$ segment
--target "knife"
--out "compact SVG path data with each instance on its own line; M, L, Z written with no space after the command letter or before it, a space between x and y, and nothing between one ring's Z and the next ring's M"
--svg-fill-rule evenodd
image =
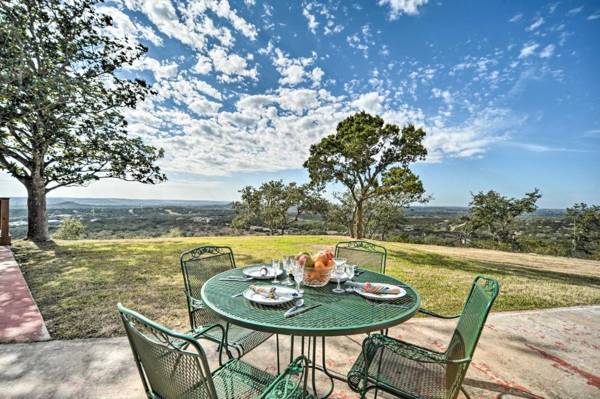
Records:
M318 304L307 307L303 307L293 310L295 309L292 309L284 314L284 317L287 318L297 315L301 314L307 311L318 307L322 305L321 304Z
M250 281L253 279L250 277L237 277L232 276L228 277L224 277L219 279L219 281L236 281L241 282Z

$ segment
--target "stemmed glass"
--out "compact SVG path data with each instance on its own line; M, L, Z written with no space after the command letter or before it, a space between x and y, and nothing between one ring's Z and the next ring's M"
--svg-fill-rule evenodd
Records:
M304 265L299 263L300 262L296 262L292 269L295 282L296 282L296 289L299 295L303 294L304 292L305 291L301 290L300 285L302 282L304 278Z
M284 259L283 263L284 271L285 272L287 276L286 280L281 284L289 286L295 285L294 284L290 277L292 275L293 271L294 261L294 257L292 256L285 256Z
M345 273L347 277L347 281L351 281L352 279L355 275L356 265L352 265L348 264L345 267Z
M346 259L338 258L334 258L335 265L334 274L335 277L337 281L337 287L332 290L335 293L344 293L345 291L340 285L341 278L344 276L345 269Z
M278 281L277 279L281 265L279 260L277 259L273 259L272 262L272 268L274 275L274 279L273 277L272 283L278 283Z

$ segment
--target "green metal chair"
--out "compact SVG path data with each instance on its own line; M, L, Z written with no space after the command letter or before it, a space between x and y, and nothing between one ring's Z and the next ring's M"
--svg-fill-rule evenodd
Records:
M363 399L370 389L380 390L403 398L454 399L462 388L462 382L472 359L475 348L492 305L499 293L500 287L496 280L482 276L476 276L461 315L456 328L446 351L440 352L418 346L379 334L373 334L364 340L361 353L348 374L348 383L353 390L360 393Z
M237 359L231 359L211 373L205 352L200 344L193 336L174 332L125 307L119 303L118 307L144 388L149 399L229 399L252 398L269 399L306 398L307 371L306 373L307 359L301 356L297 358L277 377ZM220 324L214 324L203 329L200 333L207 333L213 330L224 329Z
M231 350L236 351L239 358L268 339L272 334L263 332L259 332L233 325L224 321L207 309L201 299L201 289L204 282L215 275L222 272L236 267L233 253L231 248L222 246L203 246L185 252L181 255L180 260L183 276L189 316L192 333L202 331L205 326L212 324L219 324L224 328L210 331L201 337L217 343L224 343L224 350L232 358ZM226 332L224 340L222 331Z
M338 242L335 248L335 256L338 257L347 259L349 263L358 265L361 268L385 274L387 254L387 250L383 247L366 241L355 240L357 241Z

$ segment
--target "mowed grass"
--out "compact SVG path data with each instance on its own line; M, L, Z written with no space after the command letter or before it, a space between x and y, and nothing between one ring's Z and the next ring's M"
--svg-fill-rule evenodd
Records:
M53 338L107 337L124 334L116 310L116 303L121 302L174 329L187 330L188 322L178 254L188 249L207 244L232 246L238 266L260 262L268 262L272 259L306 250L312 252L333 247L336 242L348 238L328 236L245 236L240 237L210 237L166 239L93 241L61 241L41 247L25 241L17 241L13 248ZM419 246L396 243L383 243L388 249L387 273L410 284L421 293L423 306L442 313L460 312L474 275L485 274L500 280L501 294L494 307L494 312L503 311L546 308L600 303L600 261L595 275L578 271L577 263L561 272L553 268L546 270L538 264L530 267L524 261L502 263L464 256L452 257L430 250L420 250Z

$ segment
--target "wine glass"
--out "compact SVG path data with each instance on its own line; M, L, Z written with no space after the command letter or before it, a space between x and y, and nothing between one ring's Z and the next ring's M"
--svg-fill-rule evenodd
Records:
M343 293L346 291L340 286L341 278L344 277L345 272L345 269L346 259L338 258L334 258L335 265L334 274L335 279L336 277L337 283L337 287L332 290L335 293Z
M285 256L284 259L283 263L284 271L285 272L287 276L286 280L281 284L289 286L295 285L294 284L290 277L293 274L294 258L293 256Z
M302 282L304 278L304 265L297 262L293 267L293 273L294 279L296 283L296 289L299 295L303 294L304 292L305 291L301 290L300 285Z
M280 270L281 265L279 260L277 259L273 259L272 262L272 268L274 275L274 279L273 277L272 283L278 283L278 282L277 278Z
M345 273L347 277L347 281L351 281L355 274L356 265L352 265L348 264L346 265L345 266Z

